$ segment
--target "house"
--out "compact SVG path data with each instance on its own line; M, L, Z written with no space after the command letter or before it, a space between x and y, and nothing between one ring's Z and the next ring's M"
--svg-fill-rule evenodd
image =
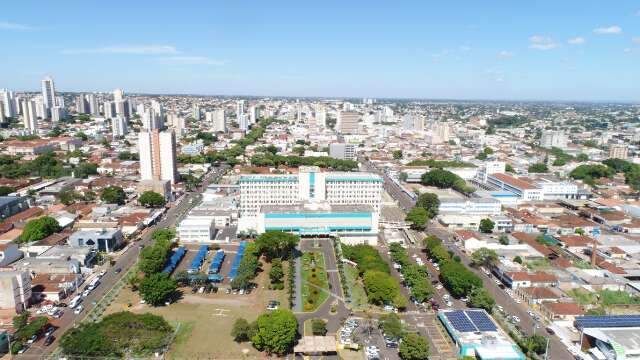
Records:
M82 275L73 273L59 274L51 274L45 273L34 276L31 282L31 295L32 303L37 303L43 300L58 302L65 298L79 287L83 280Z
M554 287L558 285L558 280L556 276L552 274L544 272L532 272L518 271L516 272L507 272L503 274L502 280L505 285L513 289L517 289L523 287Z
M575 317L584 315L585 311L579 304L570 302L546 302L541 304L540 310L543 316L550 321L574 321Z
M536 304L540 304L543 302L555 302L559 301L562 297L561 291L555 288L545 287L521 287L523 288L518 288L515 292L516 295L526 303L530 305Z
M104 252L111 252L119 248L123 242L123 235L120 229L106 229L102 229L77 231L69 237L69 244L73 247L87 247Z
M9 155L13 156L20 155L34 156L52 151L57 148L57 144L52 144L49 140L41 139L35 140L26 140L28 141L13 140L7 141L2 144L5 146L5 152Z
M12 196L0 196L0 219L6 219L23 211L29 208L28 202L26 197Z

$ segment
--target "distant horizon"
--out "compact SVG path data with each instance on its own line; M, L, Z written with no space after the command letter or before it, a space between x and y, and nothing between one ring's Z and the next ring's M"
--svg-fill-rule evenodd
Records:
M564 1L542 0L531 2L500 1L490 4L469 0L452 3L432 3L416 0L408 0L398 3L356 0L345 2L334 0L306 3L289 0L270 2L205 2L184 0L180 3L150 6L145 2L114 0L97 11L85 7L32 0L6 3L0 19L0 39L7 54L0 69L0 88L38 89L42 77L52 75L59 89L123 88L149 94L265 94L275 97L320 97L400 99L441 99L511 101L640 103L640 3L633 0L609 2L568 0ZM47 14L45 22L34 14Z

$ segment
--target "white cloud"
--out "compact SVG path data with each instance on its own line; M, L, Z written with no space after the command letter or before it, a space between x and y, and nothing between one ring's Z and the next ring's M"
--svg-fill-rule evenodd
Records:
M586 42L585 38L581 37L574 37L576 38L571 38L567 41L569 44L576 45L580 45L585 43Z
M612 26L606 27L602 27L594 29L593 32L597 34L618 34L622 32L622 28L620 26L614 25Z
M121 54L146 55L173 54L177 54L181 53L173 46L167 45L122 45L120 46L111 46L95 48L79 49L70 49L62 50L62 53L67 54L87 54L98 53Z
M503 59L511 58L515 55L513 53L509 51L503 50L504 51L500 51L497 56Z
M560 45L554 41L551 37L547 37L539 35L534 35L529 38L530 43L529 46L530 49L541 50L551 50L559 47Z
M30 30L34 30L35 28L29 25L13 23L5 21L0 21L0 29L5 30L14 30L21 31Z
M170 57L165 57L159 58L163 63L181 65L211 65L220 66L225 64L225 61L217 60L202 56L168 56Z

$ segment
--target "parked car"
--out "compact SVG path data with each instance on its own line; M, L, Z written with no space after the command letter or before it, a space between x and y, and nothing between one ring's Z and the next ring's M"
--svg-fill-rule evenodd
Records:
M33 344L38 338L38 336L39 335L35 334L31 336L27 341L28 344Z
M49 325L45 331L44 335L48 337L49 336L53 334L53 333L56 329L55 327L50 325L50 327Z
M279 302L274 300L273 300L269 302L266 308L266 309L271 311L273 310L277 310L279 307Z
M74 313L74 314L78 315L79 314L83 311L83 305L79 305L79 306L75 308Z
M51 345L55 339L55 337L51 335L49 337L48 335L44 342L44 345L47 346Z
M123 270L121 268L117 268L113 271L117 274L118 274Z
M555 331L551 328L550 327L546 327L546 329L545 329L548 334L551 335L555 335Z

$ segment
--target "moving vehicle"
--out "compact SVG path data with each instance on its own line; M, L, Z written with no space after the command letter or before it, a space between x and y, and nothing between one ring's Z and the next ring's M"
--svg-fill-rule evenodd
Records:
M117 274L118 274L123 270L121 268L117 268L113 271Z
M546 329L545 329L548 334L551 335L555 335L555 331L551 328L550 327L546 327Z

